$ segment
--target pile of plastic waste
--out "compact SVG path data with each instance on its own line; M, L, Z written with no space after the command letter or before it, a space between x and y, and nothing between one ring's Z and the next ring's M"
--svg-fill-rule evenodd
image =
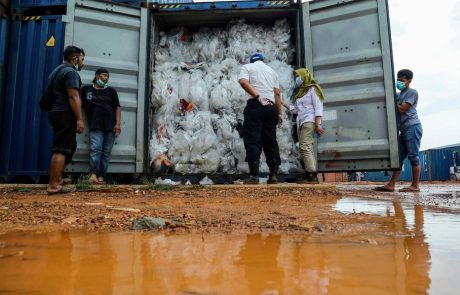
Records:
M151 96L152 116L149 152L152 167L157 172L164 170L185 174L210 173L248 173L248 168L245 160L245 149L240 133L243 120L243 112L248 96L238 83L238 78L242 65L249 62L250 55L255 52L262 52L265 56L265 62L279 74L282 99L289 100L294 88L291 63L294 57L294 49L291 43L291 29L286 20L280 20L270 26L248 24L243 20L238 20L228 24L226 28L201 28L190 33L184 26L168 32L160 32L160 40L153 50L154 54L154 64L151 75L152 92ZM292 132L291 121L284 112L284 122L276 129L282 162L280 170L283 174L300 168L295 145L291 136ZM268 168L262 155L261 164L261 172L267 172Z

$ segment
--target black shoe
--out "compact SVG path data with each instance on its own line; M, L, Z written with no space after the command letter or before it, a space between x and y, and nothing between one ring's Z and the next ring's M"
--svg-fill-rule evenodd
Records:
M296 182L299 184L318 184L319 182L317 177L317 173L315 172L307 172L306 174L306 178L307 179Z
M315 172L311 172L306 174L308 175L307 177L307 181L308 179L309 183L314 184L319 184L319 181L317 177L317 173Z
M249 178L249 179L244 180L243 183L244 184L259 184L259 177L255 176L252 176L252 174Z
M258 178L259 172L259 162L248 162L249 169L250 173L250 178L242 182L245 184L259 184L259 176Z
M269 178L268 179L267 184L276 184L278 181L278 177L277 179L278 173L278 167L278 166L271 169L270 170Z

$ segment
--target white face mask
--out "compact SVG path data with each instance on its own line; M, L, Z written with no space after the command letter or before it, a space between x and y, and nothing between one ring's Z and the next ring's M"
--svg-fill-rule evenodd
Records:
M303 79L301 77L297 76L295 79L295 81L296 87L300 87L303 83Z

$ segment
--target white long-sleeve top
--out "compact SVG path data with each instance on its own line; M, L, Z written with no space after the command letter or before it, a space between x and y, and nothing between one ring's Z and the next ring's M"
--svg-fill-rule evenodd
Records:
M299 129L304 123L311 122L315 123L315 117L323 117L323 104L320 99L315 90L314 87L311 87L307 94L300 98L296 100L296 102L290 108L291 112L298 115L296 122Z

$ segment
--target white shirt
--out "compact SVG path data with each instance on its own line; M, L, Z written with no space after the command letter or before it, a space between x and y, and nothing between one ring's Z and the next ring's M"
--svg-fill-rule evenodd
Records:
M300 98L296 100L295 104L290 107L291 112L298 115L296 121L298 129L305 123L310 122L315 122L315 117L323 117L323 104L320 100L319 96L318 96L314 87L311 87L307 94Z
M259 95L275 103L274 92L274 88L280 88L279 83L279 78L275 71L271 68L261 61L256 61L256 62L249 64L244 65L241 70L240 74L239 79L245 79L249 81L249 82Z

